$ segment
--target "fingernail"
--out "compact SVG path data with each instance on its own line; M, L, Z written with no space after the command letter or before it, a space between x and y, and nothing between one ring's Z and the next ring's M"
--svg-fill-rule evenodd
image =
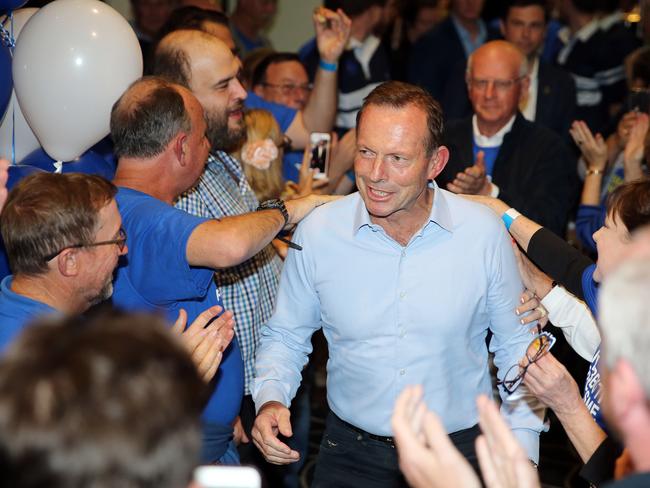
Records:
M520 299L520 303L523 304L524 303L524 299L522 296Z
M524 319L520 320L520 324L523 325L524 325L524 320L522 320Z
M516 315L520 315L520 313L519 309L515 309L515 311Z

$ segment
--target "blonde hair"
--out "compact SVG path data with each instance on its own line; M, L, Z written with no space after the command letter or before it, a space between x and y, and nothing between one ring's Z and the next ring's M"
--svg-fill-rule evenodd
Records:
M270 112L260 109L252 109L245 114L246 136L245 144L270 138L279 149L277 158L271 161L269 168L265 170L259 169L243 161L241 155L242 147L238 149L235 155L242 164L245 175L251 187L260 201L279 198L285 189L285 184L282 173L282 166L283 152L281 148L283 141L282 134L276 120Z

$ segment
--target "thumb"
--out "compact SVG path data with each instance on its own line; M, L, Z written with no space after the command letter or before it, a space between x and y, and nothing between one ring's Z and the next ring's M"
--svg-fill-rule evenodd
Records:
M292 430L290 422L290 414L287 408L287 410L281 413L278 419L278 429L281 434L287 437L292 437Z
M175 322L171 329L172 332L176 335L181 335L185 329L187 322L187 314L184 309L180 309L179 312L178 317Z
M477 154L475 162L475 166L479 167L484 173L485 169L484 156L484 151L478 151Z

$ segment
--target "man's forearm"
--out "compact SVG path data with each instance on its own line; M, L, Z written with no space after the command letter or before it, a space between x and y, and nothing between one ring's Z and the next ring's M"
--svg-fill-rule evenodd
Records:
M191 235L188 241L186 253L190 265L217 269L237 265L255 255L273 240L280 231L284 225L284 218L279 210L272 209L236 216L226 217L221 220L214 220L208 221L198 226Z
M303 118L306 129L310 132L330 132L334 125L337 108L337 96L338 92L337 81L337 70L331 71L319 67L316 72L313 90L303 111Z

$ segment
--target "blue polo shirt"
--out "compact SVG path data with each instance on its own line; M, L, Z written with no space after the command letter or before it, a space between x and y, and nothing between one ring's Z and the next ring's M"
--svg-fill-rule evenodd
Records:
M11 289L11 284L14 276L10 275L4 278L0 284L0 353L5 351L8 346L18 335L24 328L34 320L45 315L57 313L57 310L46 304L15 293Z
M209 219L193 216L144 193L126 188L119 188L116 199L128 240L129 251L118 266L114 283L113 303L120 308L137 311L158 311L172 323L176 320L180 308L187 310L189 325L203 311L214 305L224 306L214 281L214 270L189 266L186 255L187 243L194 229ZM218 372L213 381L214 390L203 413L204 429L203 462L210 462L219 459L227 447L227 442L214 442L206 432L210 431L209 424L216 424L230 430L233 422L239 413L244 389L244 367L237 339L233 338L232 342L225 351ZM207 444L212 447L206 452Z

